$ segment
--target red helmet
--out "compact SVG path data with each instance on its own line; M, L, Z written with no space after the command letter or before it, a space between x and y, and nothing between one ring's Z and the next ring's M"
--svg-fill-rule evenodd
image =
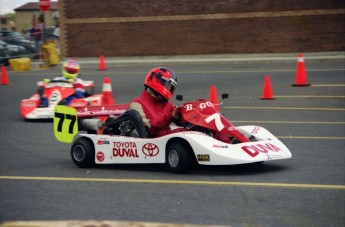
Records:
M79 75L80 71L80 66L77 60L73 59L71 59L62 64L62 72L63 76L67 79L73 79L77 77Z
M169 100L173 95L175 89L177 85L177 78L173 71L169 70L170 69L163 67L159 67L161 68L155 68L150 71L147 75L145 81L145 86L150 88L156 92L164 98L164 99Z

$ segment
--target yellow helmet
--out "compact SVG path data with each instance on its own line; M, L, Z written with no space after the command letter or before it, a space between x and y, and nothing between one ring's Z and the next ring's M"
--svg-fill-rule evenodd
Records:
M62 66L62 72L63 76L67 79L73 79L77 77L79 75L80 71L80 66L77 60L72 59L65 62Z

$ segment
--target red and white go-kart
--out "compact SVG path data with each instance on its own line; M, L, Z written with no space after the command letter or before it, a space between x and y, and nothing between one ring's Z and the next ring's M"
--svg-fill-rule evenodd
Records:
M20 111L22 118L28 120L49 119L53 119L54 109L56 105L65 105L65 100L74 95L75 91L73 87L72 83L64 80L46 80L37 82L37 93L33 95L28 99L22 100L20 104ZM72 107L76 107L97 106L107 104L113 104L113 99L111 93L111 84L109 78L104 78L103 83L103 89L101 94L94 94L94 89L95 89L93 81L82 81L85 88L87 97L83 98L76 98L68 105ZM42 101L42 97L44 97L47 103L48 104L43 105Z
M231 165L255 163L259 163L284 159L288 159L292 157L290 150L277 138L263 127L252 125L236 127L220 113L215 109L213 103L203 99L184 103L181 107L181 121L184 129L158 138L148 138L144 135L141 123L135 122L137 112L127 110L127 105L117 105L87 108L71 108L58 106L55 110L54 123L55 137L62 142L73 142L71 149L71 156L74 163L80 167L91 167L96 164L136 164L165 163L174 173L184 173L192 169L194 164L207 165ZM110 126L106 119L102 121L97 118L91 119L91 117L114 115L116 120ZM232 139L230 143L223 142L214 138L218 131ZM87 131L87 133L78 134L79 130Z

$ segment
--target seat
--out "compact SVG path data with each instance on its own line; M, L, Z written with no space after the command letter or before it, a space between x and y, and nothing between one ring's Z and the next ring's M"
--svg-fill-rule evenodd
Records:
M105 125L106 127L104 131L104 134L120 135L127 136L143 138L147 138L148 136L148 132L147 127L145 127L143 120L140 114L137 110L131 109L129 109L119 116L115 118L116 117L110 117L105 121Z

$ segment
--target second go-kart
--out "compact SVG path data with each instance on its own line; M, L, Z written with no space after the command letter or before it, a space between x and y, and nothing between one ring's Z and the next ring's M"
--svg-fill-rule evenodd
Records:
M251 125L236 127L214 108L214 104L204 99L184 103L181 107L181 130L158 138L147 138L143 124L137 117L138 112L134 110L126 110L126 105L96 107L91 110L84 108L72 108L59 106L55 109L54 124L55 135L58 140L64 142L73 142L71 149L71 158L78 167L88 168L98 164L135 164L166 163L173 173L184 173L189 171L194 164L207 165L231 165L255 163L259 163L284 159L288 159L292 157L290 150L277 138L263 127ZM232 140L229 144L215 138L216 133L224 133ZM92 119L89 118L102 116L113 114L116 120L110 123L106 120ZM78 134L79 130L89 132Z
M39 81L37 84L38 89L36 94L32 95L29 99L25 99L21 101L20 107L20 111L22 118L27 120L44 119L53 119L54 109L56 105L66 105L66 99L75 94L75 90L70 82L62 80L52 80L50 81ZM111 86L109 78L104 78L103 85L103 92L100 94L94 94L94 89L95 89L93 81L82 81L86 91L86 98L77 98L72 101L68 106L75 107L98 106L103 104L113 104L113 100L112 95L108 93L111 92ZM43 105L42 100L42 96L47 100L47 104Z

